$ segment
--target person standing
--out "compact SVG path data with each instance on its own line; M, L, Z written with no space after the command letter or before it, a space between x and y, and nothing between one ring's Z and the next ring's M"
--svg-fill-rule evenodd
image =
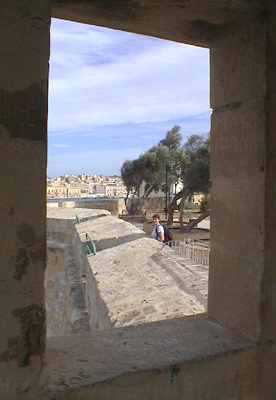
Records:
M151 235L153 238L163 243L164 241L164 229L162 225L160 223L160 218L158 214L154 214L152 218L153 224L154 224L154 228Z

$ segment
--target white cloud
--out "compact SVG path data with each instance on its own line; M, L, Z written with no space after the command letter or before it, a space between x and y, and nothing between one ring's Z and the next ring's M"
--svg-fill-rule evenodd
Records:
M110 33L113 54L109 61L102 64L98 62L94 65L92 54L90 59L91 65L86 62L87 55L92 50L104 58L108 58L108 54L102 54L105 47L112 48L108 43L106 34L99 34L99 28L86 27L88 32L82 27L84 33L80 35L71 33L61 49L55 52L55 46L52 52L53 65L59 58L59 68L65 72L57 74L53 72L50 82L50 130L66 130L76 125L80 130L87 126L92 127L103 125L136 122L164 121L170 118L181 118L205 111L208 106L208 63L207 50L156 39L119 32L115 37ZM63 41L67 37L54 28L52 34L54 42L56 33ZM137 52L133 51L133 42L134 38L142 43ZM115 55L122 45L125 49L124 57ZM126 44L128 36L131 36L129 50Z
M167 130L180 121L188 121L187 126L191 127L191 116L195 122L198 114L206 115L209 109L209 61L208 50L191 46L123 32L58 20L53 20L52 24L50 72L49 134L49 143L50 155L52 146L60 147L60 139L66 140L66 146L73 139L81 145L81 138L90 137L101 138L103 147L108 139L113 138L114 152L123 143L134 143L142 152L148 148L141 148L141 140L144 135L145 147L149 139L161 134L154 131L154 127L168 126ZM71 162L78 166L81 161L72 153ZM59 162L49 158L49 171L53 162ZM132 158L124 149L125 157ZM83 146L87 146L89 142L85 141ZM83 153L77 152L81 158ZM199 123L200 129L204 125ZM145 131L150 127L152 131ZM76 146L71 144L72 150ZM141 136L137 136L141 130Z

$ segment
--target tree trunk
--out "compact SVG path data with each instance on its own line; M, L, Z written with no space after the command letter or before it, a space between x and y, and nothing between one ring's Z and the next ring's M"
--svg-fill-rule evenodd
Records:
M129 191L127 191L127 195L124 199L124 202L127 209L127 202L129 195Z
M185 192L186 194L187 190L183 189L181 191L176 194L171 202L168 207L168 220L167 225L170 226L174 223L173 222L174 211L177 204L177 202L184 194L186 198Z
M185 203L187 199L192 193L193 192L187 189L183 194L182 197L180 205L180 213L179 217L180 225L180 232L184 232L185 231L184 222L183 224L184 207Z
M145 190L144 194L142 195L141 199L145 199L150 195L154 188L153 187L152 185L149 189Z
M183 218L184 210L185 199L182 197L180 204L179 211L179 216L180 228L180 232L184 232Z
M205 211L207 212L202 213L197 219L191 220L186 228L185 233L186 233L190 232L195 225L210 215L210 211Z
M134 215L133 214L134 200L134 195L133 193L131 200L131 204L129 212L130 210L130 214Z
M135 209L134 209L135 207L134 202L134 198L137 193L137 192L140 190L136 188L132 196L131 203L130 214L133 215L135 214Z

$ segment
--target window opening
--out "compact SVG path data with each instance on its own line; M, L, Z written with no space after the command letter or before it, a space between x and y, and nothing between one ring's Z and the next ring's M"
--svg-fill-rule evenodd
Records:
M169 216L169 205L175 194L183 189L182 174L184 168L192 169L187 179L197 179L196 161L193 165L197 147L203 151L198 142L200 136L206 145L209 128L209 63L208 50L196 47L134 34L59 20L52 20L52 42L50 67L49 150L47 192L50 213L67 207L52 207L70 204L82 208L91 207L91 202L117 199L123 202L127 189L120 179L120 170L126 159L131 161L139 159L140 154L152 155L147 152L159 145L168 152L163 172L163 181L152 189L147 205L137 207L135 212L129 207L118 212L119 216L150 234L152 227L151 215L155 212L160 212L163 224ZM171 246L174 250L173 256L168 251L162 259L149 254L149 275L154 264L159 267L158 285L153 287L157 300L142 299L137 310L132 306L129 324L139 323L141 314L145 323L164 315L168 318L180 316L183 304L176 299L185 289L185 273L196 276L189 286L196 287L209 261L209 220L196 221L199 210L206 212L210 209L208 190L200 190L191 190L186 194L184 211L179 199L175 205L174 219L181 218L193 231L189 235L180 233L176 223L171 228L174 238ZM62 216L58 225L54 227L54 219L48 218L48 236L50 240L46 278L46 301L48 317L49 335L57 336L60 328L72 334L78 327L69 327L65 317L72 311L72 291L67 279L78 279L79 291L87 324L94 329L100 329L96 322L91 322L92 305L93 299L89 297L86 272L78 263L81 258L75 259L68 273L68 260L75 257L74 236L68 237L66 229L73 230L77 213L82 223L79 212L72 210L72 224L62 222ZM177 126L181 127L183 158L177 162L172 158L166 134ZM189 313L204 312L204 307L199 308L200 300L208 294L200 290L191 294ZM147 182L142 181L137 193L129 192L129 202L144 196L147 189ZM55 247L50 239L61 239L67 247ZM140 285L149 284L149 279L138 271ZM123 299L117 302L121 317L126 312ZM163 153L160 149L155 159L158 167ZM164 304L170 302L169 312ZM186 140L194 134L194 140ZM86 330L88 326L84 324L81 329ZM119 298L120 289L116 286ZM151 169L150 174L158 172ZM179 269L172 269L177 264ZM126 288L121 287L123 294Z

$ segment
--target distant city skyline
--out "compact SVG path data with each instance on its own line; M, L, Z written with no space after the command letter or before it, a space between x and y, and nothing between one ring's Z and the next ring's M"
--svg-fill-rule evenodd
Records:
M209 50L201 48L129 33L54 19L52 22L49 97L49 121L48 176L53 177L68 174L80 175L84 172L91 175L120 175L120 168L125 159L137 158L140 154L159 142L174 125L180 125L184 139L193 133L206 134L210 129L209 88Z

